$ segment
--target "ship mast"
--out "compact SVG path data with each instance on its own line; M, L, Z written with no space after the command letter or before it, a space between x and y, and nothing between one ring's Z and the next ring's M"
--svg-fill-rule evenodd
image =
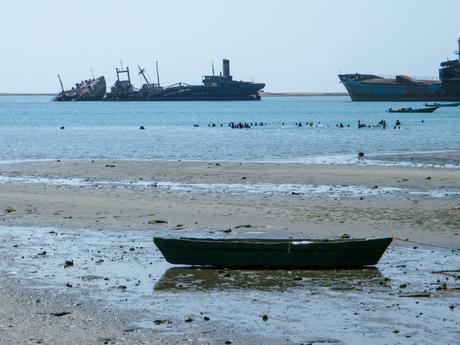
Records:
M156 67L157 83L158 87L160 87L159 71L158 66L158 61L156 61Z
M57 74L58 79L61 87L62 92L64 92L64 89L63 84L61 78L59 74Z
M150 84L146 76L145 75L145 69L142 69L138 64L139 72L138 74L142 75L147 85L151 85Z
M457 51L455 51L455 54L458 55L458 60L460 60L460 36L458 39L458 43L459 47Z

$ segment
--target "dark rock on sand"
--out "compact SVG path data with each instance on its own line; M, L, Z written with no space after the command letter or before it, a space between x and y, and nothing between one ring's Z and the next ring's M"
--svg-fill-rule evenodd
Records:
M235 227L235 229L244 228L250 228L253 226L249 224L244 224L246 225L239 225Z
M51 316L60 317L71 314L71 312L68 312L64 311L62 312L58 312L50 313Z

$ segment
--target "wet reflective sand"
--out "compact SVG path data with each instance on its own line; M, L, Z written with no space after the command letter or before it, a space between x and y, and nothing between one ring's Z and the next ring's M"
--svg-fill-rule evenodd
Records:
M352 270L231 270L174 266L166 263L151 241L155 231L99 231L79 229L0 227L0 270L13 279L26 282L35 289L51 289L93 300L96 306L125 310L133 314L133 327L149 328L166 335L199 333L213 339L252 339L254 344L271 343L328 343L361 344L414 343L435 344L440 339L445 343L457 343L460 335L460 251L424 246L415 246L399 241L390 247L377 267ZM64 267L65 260L73 260L73 266Z

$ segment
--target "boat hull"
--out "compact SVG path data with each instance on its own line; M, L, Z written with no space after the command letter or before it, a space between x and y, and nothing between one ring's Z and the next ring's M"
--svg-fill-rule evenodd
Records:
M432 113L440 107L438 106L434 106L436 107L431 107L416 109L409 108L395 109L390 108L388 111L388 112L393 113Z
M137 91L127 94L118 94L115 92L107 93L104 99L106 101L247 101L256 101L261 99L259 91L266 85L262 83L234 82L231 85L224 86L187 85L164 88L154 92L147 92Z
M446 88L440 82L424 83L403 84L391 83L369 83L364 80L355 80L345 75L340 75L339 77L353 101L460 101L460 87L452 87Z
M80 84L79 88L75 88L71 90L63 91L51 100L54 101L60 102L81 101L102 101L106 92L106 83L104 77L100 77L93 80L89 80Z
M226 240L179 238L154 238L154 242L169 263L190 265L243 268L321 268L358 267L377 264L384 252L391 242L393 238L337 240L311 241L301 240L274 240L238 239Z

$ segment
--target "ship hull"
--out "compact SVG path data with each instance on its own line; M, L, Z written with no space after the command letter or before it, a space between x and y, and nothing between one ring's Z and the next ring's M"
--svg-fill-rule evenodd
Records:
M106 83L104 77L100 77L93 80L87 81L84 85L77 89L63 91L51 100L53 101L61 101L65 102L74 101L102 101L106 92Z
M436 83L424 85L386 85L382 84L370 85L359 81L347 80L348 81L343 81L343 83L353 101L460 101L460 89L456 90L459 92L448 92Z
M60 102L83 101L102 101L104 97L105 93L105 91L94 95L81 97L75 96L71 96L61 95L61 94L52 99L52 101Z
M253 101L260 100L259 90L263 88L266 84L258 83L244 83L230 86L212 86L194 85L178 86L165 88L157 92L147 92L137 91L130 94L124 94L108 93L104 99L106 101Z

